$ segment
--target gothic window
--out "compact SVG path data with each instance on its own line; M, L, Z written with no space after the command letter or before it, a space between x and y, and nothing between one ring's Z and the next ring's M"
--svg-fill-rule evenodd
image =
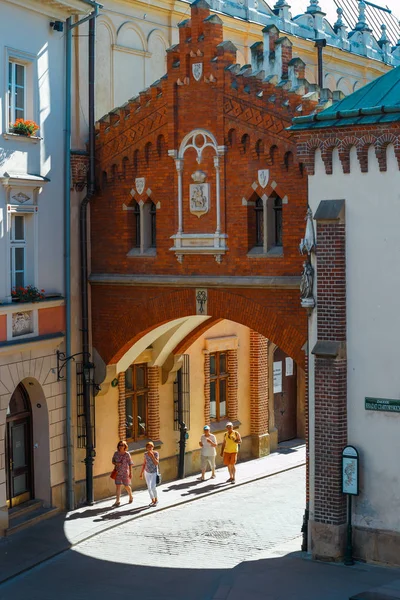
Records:
M273 201L273 222L274 230L272 244L274 246L282 246L282 201L280 197L276 196Z
M151 232L151 240L150 247L155 248L156 246L156 206L152 202L150 208L149 214L150 212L150 218L151 224L150 222Z
M255 211L255 234L256 232L255 246L260 247L264 247L264 212L263 203L262 199L258 197L256 201L254 209Z
M140 207L138 203L135 203L134 208L134 218L135 236L134 240L136 248L140 248L141 242L141 214Z

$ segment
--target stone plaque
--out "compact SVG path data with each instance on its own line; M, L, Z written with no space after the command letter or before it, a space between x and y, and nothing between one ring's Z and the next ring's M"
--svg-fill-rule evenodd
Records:
M199 81L202 75L203 69L203 63L199 62L201 63L193 63L192 66L192 70L193 76L196 81Z
M265 170L258 170L258 181L260 185L263 189L267 186L269 179L269 170L267 169L263 169Z
M190 212L198 217L199 217L208 212L209 208L210 184L206 183L195 183L190 185Z
M143 177L139 178L136 178L135 181L135 187L138 194L140 195L143 193L145 186L145 178Z
M28 334L33 333L33 311L26 311L24 312L18 312L12 314L12 336L13 338Z

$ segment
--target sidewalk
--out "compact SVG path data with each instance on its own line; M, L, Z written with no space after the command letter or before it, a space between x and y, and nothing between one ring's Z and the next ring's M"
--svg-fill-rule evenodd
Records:
M224 492L232 488L231 484L226 483L226 468L217 469L217 476L215 480L198 481L198 475L162 484L158 489L159 503L157 507L149 508L149 497L147 489L134 491L134 501L132 505L127 504L128 497L123 495L121 507L111 510L114 498L100 501L89 507L83 507L71 512L62 514L6 538L0 539L0 583L32 568L37 565L102 532L119 526L125 522L144 517L150 514L202 498L209 495ZM299 467L305 464L305 447L303 442L298 439L281 444L276 452L264 458L238 463L235 487Z

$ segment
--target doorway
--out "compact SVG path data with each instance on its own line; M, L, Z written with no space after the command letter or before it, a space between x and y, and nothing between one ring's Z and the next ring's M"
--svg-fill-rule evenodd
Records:
M6 481L7 505L9 509L30 500L34 497L33 482L32 429L32 416L31 405L28 393L24 386L21 382L13 393L7 410L6 431Z
M273 363L274 409L275 426L278 431L278 442L286 441L297 437L297 371L296 364L293 359L283 352L280 348L275 348Z

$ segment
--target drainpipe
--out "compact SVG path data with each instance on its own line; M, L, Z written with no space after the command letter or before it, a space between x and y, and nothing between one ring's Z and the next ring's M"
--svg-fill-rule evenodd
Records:
M90 361L89 344L89 317L88 294L88 266L87 245L88 241L87 222L87 211L88 205L95 191L95 61L95 44L96 18L98 11L97 5L89 22L89 78L88 85L89 107L88 117L89 131L89 166L87 188L87 193L81 204L80 211L80 229L81 293L81 321L83 364L84 373L90 372L93 366ZM83 395L86 429L86 456L84 461L86 468L86 504L92 505L94 501L93 486L93 466L95 454L92 426L92 419L90 403L92 382L89 377L84 376Z
M71 88L72 66L72 40L71 17L66 20L66 75L65 98L65 168L64 183L65 187L64 192L65 205L64 209L65 219L65 302L66 323L65 350L67 357L71 355L71 255L70 228L71 224L70 193L71 173L70 175L71 159ZM70 361L66 361L66 425L67 447L67 504L68 510L74 510L73 456L72 419L71 394L71 366Z
M64 175L65 225L65 271L66 335L65 341L66 349L66 357L71 356L71 211L70 198L71 176L71 113L72 67L72 30L78 26L89 20L89 29L91 29L90 24L95 22L99 9L103 6L92 0L81 0L94 9L88 16L73 24L70 17L66 22L66 74L65 97L65 171ZM73 447L72 422L71 375L71 362L66 361L66 407L67 463L67 499L68 509L71 510L75 507L74 494ZM90 455L94 453L92 436L90 406L90 385L84 385L84 399L89 400L85 404L86 429L90 432ZM89 115L93 114L91 123L93 123L91 153L88 161L93 163L91 171L92 175L92 183L94 180L94 88L93 93L88 95L92 106ZM89 63L93 63L90 69L94 83L94 45L95 25L92 29L92 41L89 35ZM88 367L88 330L85 335L82 331L82 347L84 359L84 366ZM90 485L87 478L87 486L91 495L87 494L88 499L92 497L93 504L93 459L92 457ZM87 273L82 287L86 292L86 307L87 305ZM88 183L88 195L90 192L90 188Z
M322 90L324 86L323 75L323 49L326 45L326 39L324 38L320 38L315 41L315 46L317 49L317 53L318 75L318 85L320 89L321 90Z

